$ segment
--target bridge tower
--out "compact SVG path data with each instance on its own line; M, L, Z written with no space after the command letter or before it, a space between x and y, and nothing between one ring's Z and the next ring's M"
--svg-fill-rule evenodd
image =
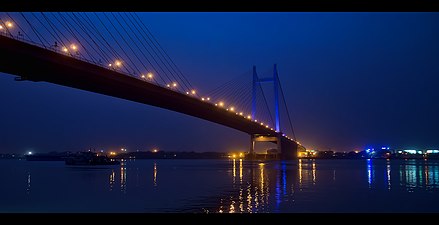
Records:
M255 118L256 114L256 94L257 84L260 83L272 82L273 83L274 91L274 96L275 118L275 126L276 132L280 132L280 124L279 103L279 89L277 80L278 80L277 66L274 63L273 76L274 77L264 78L259 78L257 75L256 70L256 66L253 66L253 72L252 93L252 118Z
M253 66L253 71L252 94L252 118L256 118L256 94L257 88L260 83L273 83L274 98L275 120L275 129L277 133L275 137L267 135L261 134L255 134L251 135L250 152L250 157L254 158L255 155L254 150L256 142L269 142L277 144L277 150L280 154L281 158L286 159L296 158L297 154L297 149L298 145L294 142L288 141L284 138L282 138L282 134L280 132L280 125L279 92L278 73L276 64L274 64L273 71L273 76L266 78L259 78L256 71L256 66Z

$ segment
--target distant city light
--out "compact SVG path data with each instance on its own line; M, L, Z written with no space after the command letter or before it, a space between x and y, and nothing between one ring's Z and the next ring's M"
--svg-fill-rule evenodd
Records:
M196 94L196 90L191 90L191 94L195 95Z
M417 151L415 150L402 150L405 152L411 154L416 154Z
M30 151L29 150L28 155L32 155L33 153L34 152Z
M0 24L0 30L4 29L3 28L2 24L1 26Z
M111 63L107 65L110 67L113 65ZM66 50L67 50L67 49L66 48Z
M205 101L205 98L203 97L200 99L203 101Z
M148 73L147 76L150 80L151 79L153 78L153 74L152 73Z
M152 152L157 153L158 151L158 149L153 149Z
M225 106L224 105L224 102L221 101L217 104L221 107Z
M145 78L145 75L141 75L141 78Z
M210 101L210 97L207 97L207 101Z
M426 153L430 154L433 153L439 153L439 150L426 150Z
M176 81L175 83L174 81L172 84L173 87L176 87L177 85Z
M66 47L64 47L63 46L62 51L67 53L68 52L68 48ZM111 64L110 65L111 67Z
M232 106L230 109L231 112L232 110L232 112L236 109Z

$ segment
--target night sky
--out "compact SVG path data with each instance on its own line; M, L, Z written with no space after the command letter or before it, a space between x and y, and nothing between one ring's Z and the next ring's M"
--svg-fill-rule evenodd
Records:
M177 65L200 92L208 91L251 69L254 64L261 71L269 70L276 62L298 141L309 149L342 151L361 150L370 146L389 146L393 148L439 148L439 13L140 13L139 15ZM42 82L16 82L11 75L0 73L0 153L13 152L19 153L94 149L115 150L124 147L129 151L150 150L155 147L167 151L218 151L247 150L250 142L248 135L220 125L163 109L98 94Z

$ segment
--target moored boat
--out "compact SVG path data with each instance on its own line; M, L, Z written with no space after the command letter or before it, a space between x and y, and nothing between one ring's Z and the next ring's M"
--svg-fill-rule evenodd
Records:
M65 164L68 165L118 165L121 163L115 159L111 159L104 155L98 155L97 153L91 152L80 152L75 155L66 158L65 160Z

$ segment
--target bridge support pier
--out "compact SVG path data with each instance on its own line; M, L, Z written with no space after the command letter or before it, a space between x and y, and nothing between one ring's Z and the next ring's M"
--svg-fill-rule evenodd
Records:
M289 140L285 138L280 134L276 136L268 136L255 134L250 136L250 146L249 159L251 160L258 159L258 158L254 151L256 142L268 142L275 143L277 146L277 152L273 154L275 154L275 158L285 160L296 159L299 146L296 142ZM267 156L274 156L268 152L267 152L265 157L263 158L267 158Z
M250 147L249 158L250 160L254 160L255 159L255 155L254 150L255 146L254 135L251 134L250 137Z
M299 148L304 148L295 142L282 137L281 135L278 139L279 140L278 145L279 146L280 146L281 159L284 160L286 160L297 159L298 153Z

